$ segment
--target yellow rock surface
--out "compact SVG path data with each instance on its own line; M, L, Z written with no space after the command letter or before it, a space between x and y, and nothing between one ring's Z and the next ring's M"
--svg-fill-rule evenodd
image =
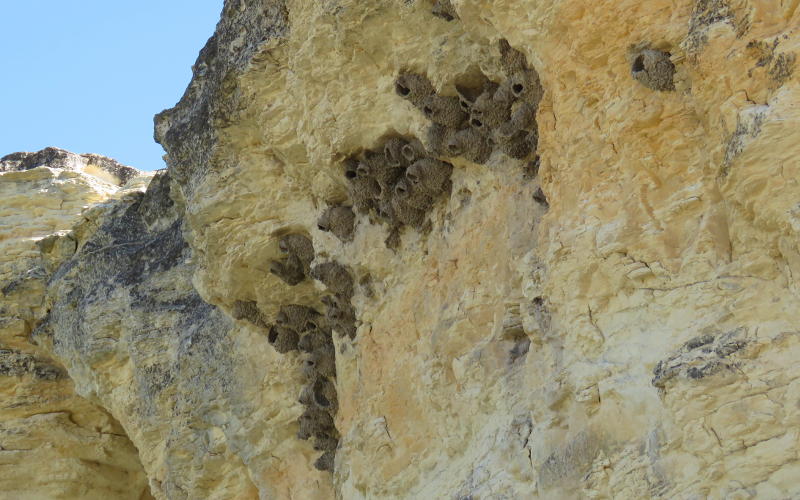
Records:
M350 265L358 278L369 276L372 297L360 290L355 299L361 324L356 342L341 341L337 353L340 446L333 483L341 498L646 498L650 497L783 498L797 495L798 400L796 395L798 238L797 77L793 74L799 16L795 5L770 2L484 1L453 1L460 19L449 23L430 16L427 2L286 2L291 35L260 50L236 87L237 112L220 127L213 163L186 190L191 245L198 251L195 283L204 298L229 310L235 300L255 300L268 316L282 303L313 300L318 292L305 285L289 288L268 273L267 262L277 254L275 232L285 228L303 228L311 234L318 254ZM546 94L538 112L540 180L523 182L521 164L496 154L485 167L456 161L451 199L436 209L430 236L407 233L397 254L382 247L387 230L360 217L354 243L346 245L314 228L324 204L344 198L339 160L391 132L424 136L424 117L393 93L394 76L405 67L424 73L444 92L474 66L494 78L498 73L496 41L502 37L524 52L540 73ZM631 78L631 53L644 46L668 51L677 69L674 92L654 92ZM518 324L531 344L527 355L510 356L519 337ZM532 199L539 182L550 204L547 212Z
M132 179L121 189L122 181L112 172L92 162L95 158L54 150L44 163L19 171L10 164L0 159L0 274L0 464L0 499L65 499L150 498L146 478L135 448L118 422L103 408L77 395L72 381L67 377L64 369L32 335L32 330L44 313L46 277L58 262L42 258L41 247L48 247L60 261L76 249L74 240L60 239L56 235L69 231L81 218L85 208L105 202L129 190L146 185L149 175ZM129 176L136 175L135 170L125 167Z
M217 33L195 66L195 78L181 104L157 117L156 135L167 151L168 172L146 192L103 206L68 236L50 240L41 257L29 243L13 246L15 254L44 259L55 278L24 294L33 310L46 299L54 341L46 347L68 373L78 392L111 413L131 439L156 498L481 498L651 498L782 499L800 496L800 336L799 309L800 232L800 88L795 70L800 12L796 1L736 0L615 1L563 0L452 0L458 19L449 22L431 15L431 1L227 1ZM348 197L341 161L394 133L425 138L426 119L393 91L399 70L422 72L446 95L479 69L493 80L501 80L499 39L522 51L540 75L545 94L537 110L539 175L531 179L530 164L495 152L484 166L455 158L451 192L434 206L429 233L406 229L396 250L385 248L388 228L359 214L353 242L343 242L316 227L323 209ZM305 304L322 310L323 285L310 279L291 287L270 273L270 261L279 257L278 239L289 231L310 235L318 263L334 260L349 267L355 281L356 337L335 337L338 446L333 473L315 471L312 443L296 438L303 378L299 354L278 354L268 343L268 330L282 304ZM632 77L633 58L644 48L667 51L676 69L673 91L653 91ZM37 229L8 231L10 241L28 241L66 228L46 221L63 211L49 199L28 203L36 217L9 211ZM21 348L40 311L31 313L0 338ZM238 313L242 303L257 305L255 319ZM51 187L56 181L29 177L26 185ZM127 238L127 218L135 219L137 238ZM61 267L71 237L77 254ZM112 254L120 240L137 250Z

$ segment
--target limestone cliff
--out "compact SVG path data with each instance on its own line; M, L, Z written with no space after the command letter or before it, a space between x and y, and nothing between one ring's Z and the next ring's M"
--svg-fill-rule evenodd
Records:
M78 234L88 229L116 199L146 185L149 177L107 158L95 155L76 155L52 147L37 153L18 153L0 158L0 290L0 458L0 499L149 498L147 481L134 444L128 439L119 423L105 408L76 394L76 388L60 361L54 358L52 352L35 340L37 326L46 315L45 294L48 278L60 261L75 251L76 241L69 233Z
M9 205L26 242L4 263L4 308L3 352L12 391L22 383L38 396L57 378L58 390L87 406L73 415L103 413L119 435L112 469L96 475L112 486L121 471L139 479L143 468L154 498L175 498L792 498L800 495L800 370L793 361L800 355L800 303L798 83L795 70L800 14L797 3L750 0L605 1L509 0L373 1L227 0L216 33L201 52L191 84L178 105L156 116L156 138L167 151L168 170L156 175L145 192L134 190L89 210L63 235L69 209L43 210L34 199L39 177L9 189L20 201ZM20 456L14 478L30 471ZM34 246L29 239L55 233Z

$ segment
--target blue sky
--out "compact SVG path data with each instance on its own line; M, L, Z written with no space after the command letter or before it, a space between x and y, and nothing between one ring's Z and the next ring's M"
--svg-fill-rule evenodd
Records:
M224 0L74 0L0 0L0 156L17 151L36 151L50 145L81 153L98 153L143 170L163 168L163 149L153 141L153 115L174 105L182 95L191 78L191 68L200 50L213 33Z

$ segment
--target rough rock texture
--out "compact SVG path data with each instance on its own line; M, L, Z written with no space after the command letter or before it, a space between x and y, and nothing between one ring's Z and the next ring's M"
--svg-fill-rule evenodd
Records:
M75 384L77 392L111 412L139 452L156 498L790 498L800 496L800 87L795 72L800 12L797 3L764 0L227 1L216 33L199 57L188 92L176 107L156 117L156 137L167 150L168 172L157 176L145 194L130 194L91 217L41 256L55 263L48 269L48 316L38 336ZM401 71L427 76L438 96L455 96L484 78L499 85L513 65L501 49L505 39L538 75L543 93L533 122L522 111L519 120L536 126L536 150L522 160L495 149L481 166L464 158L441 156L453 169L448 194L430 206L425 231L396 230L381 224L377 206L357 215L345 238L317 223L330 207L353 206L341 163L396 136L417 137L431 151L427 119L394 91ZM342 281L302 279L293 285L270 272L270 262L281 260L280 239L287 234L309 235L316 255L310 267L335 261L351 274L355 335L334 335L337 441L320 444L298 439L308 431L298 421L308 400L302 357L290 348L270 346L270 327L282 305L297 304L321 311L334 302L325 294ZM314 470L320 451L336 445L333 473ZM40 358L6 364L35 375ZM65 260L47 257L72 240L74 255Z
M95 214L113 202L108 201L145 184L149 178L108 158L95 155L77 155L52 147L36 153L19 153L0 158L0 323L0 498L5 499L150 498L146 478L136 450L118 421L102 407L77 395L64 367L44 348L31 339L32 332L46 313L45 292L47 278L58 262L41 254L43 249L49 249L51 257L59 259L75 251L75 240L59 236L84 220L83 209L93 204Z

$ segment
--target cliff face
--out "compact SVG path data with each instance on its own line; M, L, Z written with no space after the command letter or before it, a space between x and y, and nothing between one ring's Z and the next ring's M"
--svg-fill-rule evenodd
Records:
M24 323L56 370L62 383L113 416L136 448L155 498L790 498L800 494L797 460L800 417L798 294L800 221L796 57L800 16L795 2L683 0L677 2L477 0L334 2L227 1L217 31L194 66L195 77L180 104L156 118L156 138L167 150L168 171L157 175L147 189L94 208L72 232L23 251L47 263L33 289L16 296L4 289L4 303L36 303ZM36 378L38 360L11 374L14 384ZM9 282L38 268L27 263L7 272Z
M108 158L92 155L76 155L53 147L35 154L21 153L0 158L0 287L0 459L0 498L94 498L149 498L146 478L135 448L116 419L104 407L77 395L75 385L62 364L47 347L35 340L47 310L45 297L48 277L61 261L75 251L76 241L72 236L63 236L74 227L73 235L83 232L120 196L145 185L149 178Z

